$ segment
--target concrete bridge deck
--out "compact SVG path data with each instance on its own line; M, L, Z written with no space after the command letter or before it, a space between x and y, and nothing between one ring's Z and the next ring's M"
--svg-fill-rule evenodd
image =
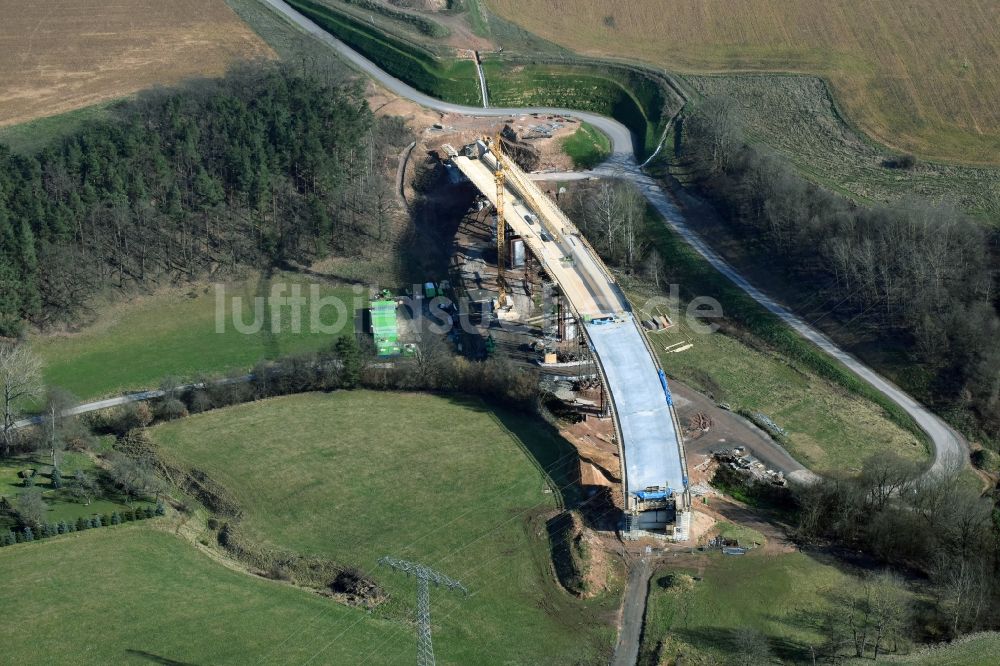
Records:
M681 439L667 387L657 360L644 338L627 300L611 274L578 229L523 172L507 160L505 171L504 217L510 228L520 236L548 273L558 284L577 317L583 322L583 329L595 355L608 391L619 439L624 484L630 507L635 503L634 493L650 486L668 487L685 500L678 503L678 509L687 506L686 491L687 475ZM495 158L482 144L478 144L478 154L472 156L460 155L452 151L452 161L492 203L496 205Z

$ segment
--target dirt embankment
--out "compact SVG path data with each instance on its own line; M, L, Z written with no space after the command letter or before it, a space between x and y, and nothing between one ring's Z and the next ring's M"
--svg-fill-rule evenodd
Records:
M600 419L589 415L578 423L566 425L560 429L560 434L576 448L580 461L580 469L581 485L585 488L607 489L610 493L614 504L620 508L625 507L621 490L621 467L618 447L614 439L614 428L610 419Z
M255 541L240 528L243 509L229 491L203 471L165 460L148 437L132 439L142 444L142 451L137 453L135 443L129 453L153 456L158 462L161 472L173 486L213 514L204 519L185 502L175 502L183 517L175 531L231 568L253 575L284 582L309 589L347 605L373 608L387 599L387 593L378 583L359 568L321 557L306 556Z
M560 512L548 520L546 525L549 535L553 565L559 582L567 591L582 598L590 598L606 590L608 583L608 554L599 538L587 529L581 516L577 511Z

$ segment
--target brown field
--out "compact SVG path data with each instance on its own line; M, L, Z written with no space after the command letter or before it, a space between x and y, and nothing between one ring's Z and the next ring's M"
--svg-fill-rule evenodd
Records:
M880 0L876 2L838 0L485 0L491 10L536 34L583 53L634 58L684 72L772 71L814 73L830 81L838 102L852 122L882 142L930 158L977 164L1000 164L1000 3L995 0Z
M48 0L35 2L0 0L0 127L63 112L120 97L157 84L171 84L196 75L219 75L237 59L273 55L270 49L220 0Z

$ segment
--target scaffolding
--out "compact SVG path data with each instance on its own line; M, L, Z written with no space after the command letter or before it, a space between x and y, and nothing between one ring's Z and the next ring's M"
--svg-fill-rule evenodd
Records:
M402 351L398 335L396 310L398 305L394 299L377 299L370 302L371 328L378 357L390 357L399 355Z

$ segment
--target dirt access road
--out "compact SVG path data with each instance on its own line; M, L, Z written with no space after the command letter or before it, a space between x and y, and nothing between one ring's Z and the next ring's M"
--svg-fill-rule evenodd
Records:
M684 425L694 414L703 413L712 418L712 427L708 432L685 436L685 449L690 466L696 464L699 456L710 456L713 451L744 446L768 468L780 471L790 480L800 483L812 483L820 478L793 458L786 450L765 432L743 417L716 405L712 400L677 380L671 380L670 385L679 418Z

